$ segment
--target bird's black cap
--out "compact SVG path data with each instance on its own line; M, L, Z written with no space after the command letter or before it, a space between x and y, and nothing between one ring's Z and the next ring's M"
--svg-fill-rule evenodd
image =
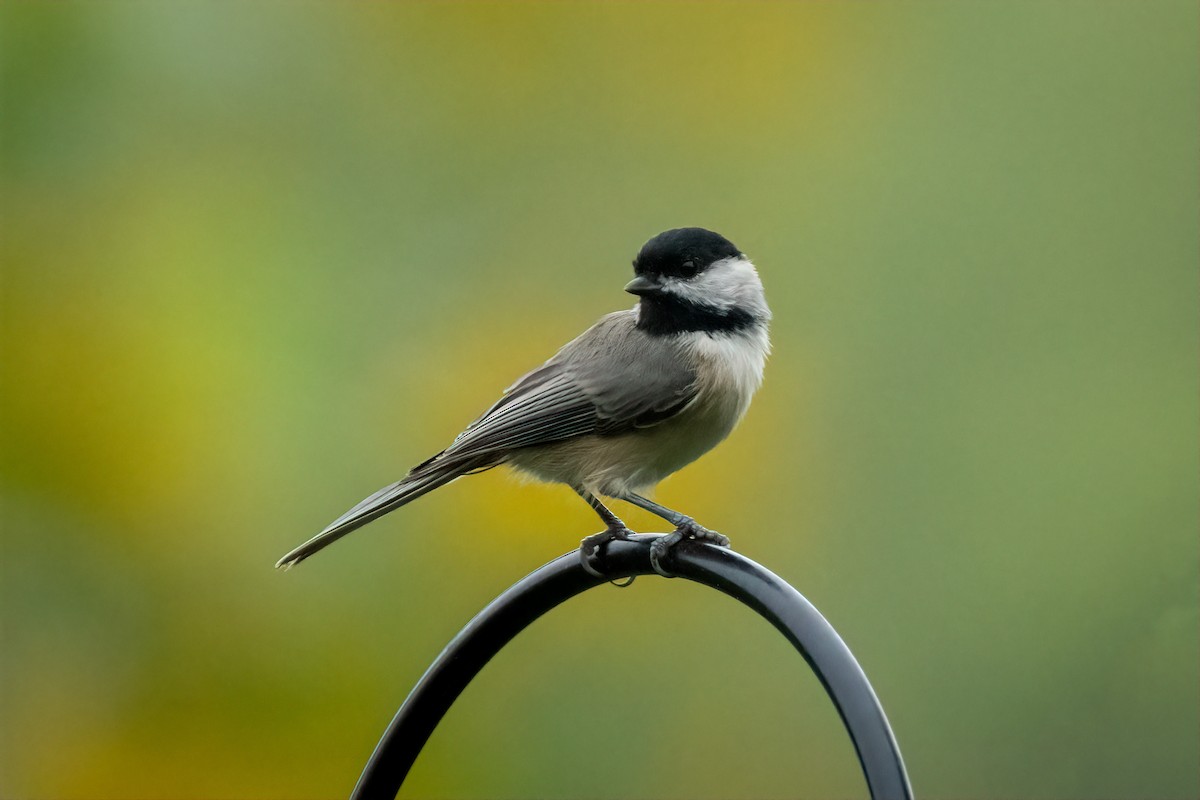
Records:
M737 247L721 235L703 228L690 227L672 229L659 234L644 244L633 263L635 274L658 274L690 278L716 261L741 255Z

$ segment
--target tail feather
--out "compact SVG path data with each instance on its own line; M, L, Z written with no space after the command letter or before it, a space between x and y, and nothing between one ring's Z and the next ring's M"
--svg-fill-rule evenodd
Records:
M287 554L276 563L277 568L288 569L358 528L470 472L478 471L487 465L476 463L438 463L431 460L417 468L402 480L378 491L361 501L312 538Z

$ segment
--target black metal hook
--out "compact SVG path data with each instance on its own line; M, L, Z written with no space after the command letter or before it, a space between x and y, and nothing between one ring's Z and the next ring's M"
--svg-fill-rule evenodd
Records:
M546 612L570 598L611 579L654 574L650 562L650 545L658 535L636 535L627 540L613 540L606 545L605 558L610 575L599 579L582 568L577 550L569 552L529 574L500 595L459 632L421 678L393 719L368 762L351 796L352 800L393 800L429 736L457 697L486 663L522 630ZM671 568L678 576L712 587L746 604L772 623L800 652L821 681L840 714L858 754L872 798L876 800L911 800L912 792L899 749L881 705L861 668L835 630L797 590L762 566L732 550L685 540L672 549Z

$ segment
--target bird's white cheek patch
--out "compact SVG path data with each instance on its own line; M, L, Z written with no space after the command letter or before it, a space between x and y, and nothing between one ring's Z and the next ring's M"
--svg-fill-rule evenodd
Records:
M699 306L708 306L721 312L737 307L764 318L770 317L762 296L762 286L756 270L751 262L744 258L729 258L715 263L696 278L689 281L675 278L669 284L669 291L681 299Z

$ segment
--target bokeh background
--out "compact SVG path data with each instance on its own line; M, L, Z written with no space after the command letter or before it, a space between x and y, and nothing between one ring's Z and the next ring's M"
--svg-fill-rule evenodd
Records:
M349 506L440 448L506 386L603 313L632 303L621 291L640 243L666 227L700 224L724 232L759 263L777 318L766 384L740 431L713 454L664 484L657 496L731 536L736 547L794 583L824 611L858 655L889 712L919 794L928 798L1196 798L1199 794L1197 300L1200 83L1195 2L1010 2L581 4L6 3L0 9L3 80L3 506L0 796L19 798L309 798L345 796L396 706L453 633L500 590L597 529L593 514L564 488L519 485L498 471L462 481L376 523L285 575L272 563ZM480 675L437 731L404 789L407 797L852 798L866 795L850 745L814 677L771 627L727 598L685 583L642 578L631 589L594 591L537 622ZM623 508L634 528L661 529L651 517Z

